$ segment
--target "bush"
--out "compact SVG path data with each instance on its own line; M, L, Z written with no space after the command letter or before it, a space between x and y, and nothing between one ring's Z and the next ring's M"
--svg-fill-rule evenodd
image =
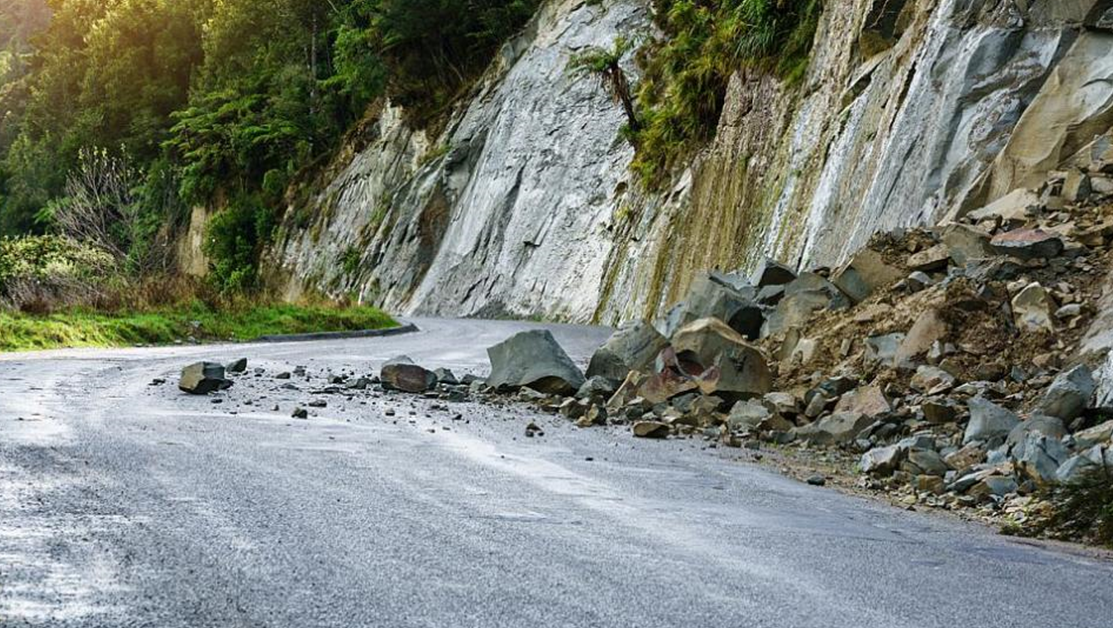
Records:
M721 113L730 76L741 67L748 67L775 73L791 83L803 76L821 10L821 0L655 0L655 18L664 37L644 43L638 55L644 75L637 91L641 129L634 137L638 152L633 166L647 185L654 188L665 183L663 175L671 171L697 147L712 138Z
M258 286L258 270L257 265L260 252L270 240L276 227L276 216L274 211L256 195L242 194L233 198L226 208L214 216L209 222L203 249L210 261L210 280L218 290L225 293L254 291Z
M48 311L57 305L70 305L87 302L99 295L114 272L115 264L111 256L95 248L79 244L67 238L55 236L28 236L26 237L0 239L0 302L10 308L32 312Z
M1113 472L1103 467L1089 472L1074 482L1050 489L1046 495L1052 506L1052 514L1047 518L1034 524L1031 532L1062 540L1082 541L1113 548Z

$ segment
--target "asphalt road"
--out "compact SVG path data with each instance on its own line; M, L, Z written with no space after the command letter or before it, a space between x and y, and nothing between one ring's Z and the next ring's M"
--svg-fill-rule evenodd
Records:
M0 356L0 626L315 627L613 626L618 627L1002 627L1113 628L1113 564L1096 555L1004 538L978 526L901 510L797 483L734 459L738 451L705 449L697 440L641 441L618 429L577 430L556 417L530 415L515 406L493 408L371 393L349 400L333 395L305 421L292 420L289 411L331 372L364 373L396 354L407 353L424 365L481 373L487 368L484 348L531 324L420 320L421 333L389 338L246 346L62 352ZM241 356L268 370L265 377L245 377L217 404L148 383L199 357L227 360ZM602 329L551 327L572 355L581 362L606 335ZM281 390L273 373L306 365L313 381L291 380L303 390ZM532 419L547 429L544 437L525 438L522 429Z

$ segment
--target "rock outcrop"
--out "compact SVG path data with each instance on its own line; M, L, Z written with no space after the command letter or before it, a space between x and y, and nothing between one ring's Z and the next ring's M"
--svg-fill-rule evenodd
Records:
M1075 161L1113 121L1113 47L1108 0L989 2L981 0L830 0L826 5L805 77L793 85L754 70L741 70L732 78L715 140L661 193L646 193L627 171L634 150L618 136L623 114L592 81L575 80L564 71L571 54L589 45L606 46L618 35L649 32L650 3L645 0L550 0L522 35L505 45L489 71L438 133L412 129L403 110L383 103L322 178L321 190L306 203L290 208L264 266L268 283L293 299L309 291L352 296L402 314L521 316L610 324L659 317L711 268L741 269L746 277L771 257L791 271L841 267L877 232L952 219L1006 197L1021 212L1025 201L1012 193ZM916 271L927 273L938 258L924 259ZM1092 183L1078 178L1072 189L1092 189ZM858 281L861 270L831 279ZM637 66L629 58L623 62L636 81Z

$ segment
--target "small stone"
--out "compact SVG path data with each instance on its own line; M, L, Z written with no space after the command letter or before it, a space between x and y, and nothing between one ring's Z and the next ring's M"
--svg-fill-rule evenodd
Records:
M939 244L913 255L908 258L906 265L914 271L929 272L940 270L946 268L950 259L950 253L947 246L943 244Z
M644 438L662 439L667 437L670 432L670 427L665 423L654 421L639 421L634 424L632 428L634 436Z
M299 407L294 410L291 416L296 419L308 419L308 410Z
M1054 331L1054 326L1052 314L1056 309L1055 305L1045 288L1038 283L1033 282L1020 291L1012 300L1012 308L1015 321L1018 328L1028 331L1037 331L1041 330Z
M813 486L824 486L826 483L826 478L821 475L811 475L806 479L806 483Z
M929 394L938 394L949 390L955 386L956 380L954 376L941 368L927 365L921 365L917 370L910 382L912 388L922 393Z
M240 358L228 364L225 368L228 373L245 373L248 367L248 360L245 358Z

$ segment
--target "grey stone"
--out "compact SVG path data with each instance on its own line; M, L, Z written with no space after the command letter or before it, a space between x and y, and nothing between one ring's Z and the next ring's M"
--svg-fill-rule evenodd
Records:
M617 389L612 380L605 377L597 376L593 376L588 378L578 390L576 394L576 399L596 400L600 400L604 401L613 396Z
M1080 479L1089 473L1098 470L1100 462L1095 462L1095 453L1099 461L1104 458L1101 446L1096 446L1090 450L1070 457L1055 470L1055 480L1061 483L1071 483Z
M829 445L851 443L859 433L873 422L871 418L860 413L848 412L842 412L833 414L806 426L796 428L794 432L797 438L821 445Z
M971 417L964 434L963 445L976 441L987 442L991 447L998 443L1002 443L1009 433L1019 422L1017 416L1012 412L991 402L983 397L974 397L967 402Z
M954 404L947 401L933 400L928 400L921 404L921 409L925 420L929 423L937 425L953 422L957 416L957 409Z
M946 245L939 244L912 255L908 259L906 264L909 268L915 271L928 272L941 270L946 268L950 259L950 253Z
M1089 447L1093 445L1102 445L1110 443L1113 438L1113 420L1110 420L1077 433L1073 436L1078 447Z
M1032 434L1042 435L1057 440L1061 439L1067 434L1063 421L1056 417L1036 414L1016 425L1010 432L1005 443L1011 448L1020 445Z
M795 270L785 265L767 258L766 257L755 272L753 283L756 287L760 288L783 285L794 281L797 277Z
M763 401L766 408L772 412L787 416L793 416L798 415L801 411L799 399L794 395L790 393L778 392L772 392L767 394L763 397Z
M989 244L990 240L990 235L976 228L961 224L953 223L944 228L942 234L942 240L947 247L951 258L957 266L965 266L970 261L994 257L996 253Z
M885 335L869 337L864 341L865 347L865 357L867 361L878 362L888 365L894 365L901 346L905 339L905 335L901 333L893 333Z
M585 378L548 330L532 330L519 333L487 350L492 367L491 375L487 378L487 385L498 390L512 390L526 387L548 394L573 395L585 382Z
M1011 303L1015 322L1018 328L1028 331L1037 331L1041 330L1054 331L1054 324L1053 313L1057 309L1048 292L1038 283L1031 283L1022 290L1012 299Z
M953 388L956 383L956 378L951 374L940 368L927 365L920 365L911 379L910 384L913 389L926 394L938 394L944 392Z
M683 302L671 311L664 325L664 335L670 338L679 330L698 320L710 318L717 318L746 338L756 339L760 333L764 319L762 311L755 301L756 290L739 280L731 280L731 276L723 275L719 273L706 273L698 276L693 281Z
M745 398L763 395L771 391L772 375L762 353L719 319L710 318L696 321L678 331L672 338L672 347L680 360L696 364L703 369L701 373L692 373L699 388L705 394L715 394L725 399Z
M872 449L861 456L859 464L860 471L871 475L882 476L887 476L897 469L904 458L907 450L897 445L890 445Z
M1068 422L1080 416L1089 404L1094 394L1096 386L1092 371L1086 365L1079 365L1067 371L1059 374L1045 392L1037 407L1038 412L1061 419Z
M245 358L239 358L225 366L226 373L242 373L246 372L248 365L248 360Z
M1014 449L1014 460L1018 470L1029 479L1041 485L1055 481L1057 476L1057 470L1068 458L1067 451L1058 440L1034 432L1027 435L1026 439Z
M438 368L433 370L433 373L439 384L444 384L450 386L459 385L461 382L459 380L451 370L446 368Z
M587 378L603 377L617 384L622 382L631 371L649 372L658 355L668 344L668 340L651 325L642 321L638 321L617 330L606 343L593 354L586 373Z
M196 395L204 395L228 388L233 384L225 378L225 367L221 364L209 362L198 362L185 367L180 374L179 389L184 392Z
M842 268L836 272L832 280L835 285L855 302L861 302L870 296L875 290L888 287L901 279L903 275L901 270L885 262L880 253L868 248L860 249Z
M727 424L730 431L751 430L756 429L760 424L770 418L771 412L758 400L751 399L737 402L732 408L727 418Z
M889 401L877 385L867 385L842 395L835 409L836 412L854 412L863 414L872 418L889 413L892 409Z
M942 477L950 469L943 459L936 451L929 449L913 449L908 452L908 457L907 462L913 466L918 472L917 474L923 474Z

